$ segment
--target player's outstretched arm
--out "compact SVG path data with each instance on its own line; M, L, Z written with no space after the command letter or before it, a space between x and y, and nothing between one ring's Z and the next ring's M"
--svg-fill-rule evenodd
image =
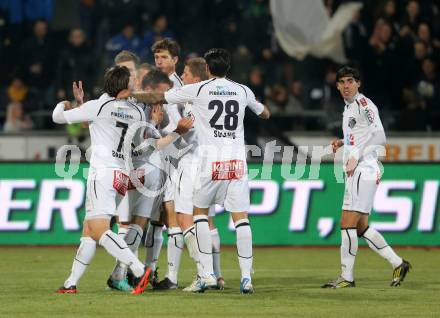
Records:
M64 115L64 111L71 108L70 102L68 101L63 101L59 103L58 103L55 108L52 115L53 122L57 123L58 124L65 124L68 122L67 121Z
M152 92L136 91L131 94L131 96L135 98L138 102L142 102L151 105L157 104L166 103L166 101L163 93L156 92Z
M53 121L58 124L69 124L76 123L89 122L94 120L97 115L98 109L96 106L96 101L92 100L85 103L79 107L71 109L71 105L69 101L63 101L57 104L53 112L52 117Z

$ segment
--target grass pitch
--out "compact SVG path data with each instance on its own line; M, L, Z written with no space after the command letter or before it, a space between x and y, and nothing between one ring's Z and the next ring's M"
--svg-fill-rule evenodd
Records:
M337 290L320 289L320 285L339 274L339 252L338 248L326 249L302 249L256 248L254 252L254 277L255 295L239 295L239 272L235 249L227 248L222 251L222 268L228 289L221 291L208 291L203 294L186 294L180 290L168 292L154 292L150 290L139 296L106 290L106 280L114 264L113 259L100 247L92 264L78 286L79 293L75 295L61 295L53 293L63 282L69 273L75 248L21 248L0 248L0 271L2 279L0 285L0 317L191 317L440 317L440 280L439 276L440 250L397 249L398 253L411 262L413 267L402 286L395 288L389 287L392 269L385 261L368 249L360 249L356 262L356 288ZM190 283L195 272L186 251L182 260L179 285L183 288ZM166 250L163 250L159 266L161 279L166 271Z

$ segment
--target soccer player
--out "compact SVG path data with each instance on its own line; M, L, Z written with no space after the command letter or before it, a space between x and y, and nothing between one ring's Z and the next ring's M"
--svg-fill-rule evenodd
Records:
M130 72L125 66L115 66L107 71L104 77L104 90L105 94L98 99L89 101L77 108L65 111L65 107L70 107L70 103L66 101L58 103L53 112L53 121L59 124L89 122L89 128L91 137L92 151L89 174L87 181L86 212L84 234L100 244L110 254L122 263L127 265L137 278L136 285L132 293L139 294L143 292L148 282L151 269L145 267L130 250L123 239L110 230L110 220L122 198L125 194L128 186L128 177L125 171L123 145L126 131L131 124L145 120L145 115L139 107L127 100L134 83L130 82ZM67 291L76 292L76 285L61 287L58 292L62 293Z
M381 234L368 225L368 218L371 212L374 198L381 177L377 149L385 145L386 138L376 105L359 91L361 84L359 71L346 65L337 71L337 88L344 100L345 104L343 116L343 126L344 140L334 140L330 143L335 153L342 145L344 150L345 190L342 208L341 227L341 276L321 287L326 288L338 288L355 287L353 269L358 247L358 237L363 237L367 242L370 248L389 262L393 268L393 277L390 286L399 286L404 279L410 268L410 264L395 253L393 249L389 246Z
M178 285L178 275L183 247L183 234L181 228L179 227L174 209L174 184L176 159L169 157L167 158L168 164L167 170L168 175L166 180L163 206L164 214L163 219L168 231L168 244L167 248L168 270L164 279L153 287L157 290L177 289ZM180 87L184 84L176 73L176 66L179 59L180 47L176 41L168 38L155 42L151 48L154 55L155 65L158 69L167 74L172 82L174 88ZM152 242L147 247L147 259L146 263L154 270L156 266L161 247L163 242L162 233L163 225L159 222L151 222L147 234L147 238L155 238L148 242ZM165 107L166 113L170 123L162 129L163 134L167 134L174 130L178 122L182 117L179 112L177 104L170 104Z
M133 170L131 176L138 179L140 182L139 186L144 188L139 190L134 183L128 189L127 197L129 214L131 221L125 239L126 243L133 253L137 252L145 227L150 219L154 221L159 221L159 209L162 202L162 195L166 177L162 154L156 150L162 149L171 143L176 141L181 135L186 133L192 126L192 118L183 118L179 120L178 125L174 132L162 138L160 134L154 126L160 125L161 111L161 105L143 105L146 118L150 118L151 127L146 129L145 138L154 138L156 146L154 147L150 146L132 158L132 165ZM162 93L171 88L172 83L166 74L157 69L152 69L148 74L144 76L141 87L144 91L151 92L160 92ZM113 288L123 291L131 290L127 280L127 267L118 262L118 263L108 281L108 285Z
M60 293L76 293L76 285L84 273L88 265L92 260L96 251L96 242L88 235L89 231L86 222L83 222L83 231L78 249L73 261L71 272L64 284L57 292ZM129 82L133 88L139 89L141 86L137 86L138 80L136 68L139 64L139 59L134 53L124 50L117 54L114 60L116 66L124 66L129 70L130 74ZM128 213L128 206L127 197L124 196L118 208L118 234L123 240L127 232L130 219ZM73 93L78 107L84 103L84 92L82 86L82 81L77 82L79 83L73 82ZM105 99L109 98L108 94L104 92L99 99ZM125 284L126 290L131 290L131 286ZM119 284L117 289L125 289ZM75 285L75 289L68 288Z
M193 181L196 169L194 153L198 144L194 129L182 136L186 143L193 146L179 161L177 175L178 175L174 193L175 210L177 214L177 220L183 232L184 240L190 255L196 264L198 273L197 277L190 286L184 289L184 291L192 291L197 283L202 271L200 264L193 220ZM212 249L214 273L217 279L217 289L224 289L225 284L224 279L221 275L220 264L220 237L212 219L215 215L215 205L212 205L209 210L209 223L212 239ZM208 75L206 71L206 61L202 58L191 58L185 62L184 70L182 75L182 79L185 85L194 84L208 79ZM190 104L184 106L183 113L183 117L192 117Z
M175 89L166 92L162 95L158 94L134 93L136 98L150 102L162 101L175 104L191 103L194 120L194 125L198 139L199 145L197 149L198 163L196 186L193 195L195 229L200 261L203 271L194 292L202 292L206 289L218 285L213 271L212 248L212 240L208 222L208 215L209 207L215 203L224 205L226 210L231 212L235 227L238 256L241 271L240 292L245 293L250 293L254 291L251 278L252 264L252 235L247 213L250 203L250 194L247 176L247 169L243 122L246 106L263 119L267 119L271 116L268 108L256 100L253 92L247 87L229 80L226 75L230 67L230 55L225 49L211 49L204 55L207 65L209 80Z

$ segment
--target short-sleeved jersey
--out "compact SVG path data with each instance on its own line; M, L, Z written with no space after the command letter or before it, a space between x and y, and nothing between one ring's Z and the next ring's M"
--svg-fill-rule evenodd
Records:
M228 160L239 159L245 161L246 157L244 143L244 132L243 121L246 107L249 107L252 111L258 115L263 112L264 107L261 103L257 102L253 93L248 87L234 82L226 78L214 78L194 84L186 85L180 88L170 90L165 93L165 98L168 103L179 104L191 103L191 112L194 117L194 126L197 136L199 147L198 155L213 160Z
M355 146L358 150L363 149L374 132L379 131L383 131L384 129L380 119L377 107L373 102L362 94L358 93L354 98L353 102L346 105L343 114L344 151L344 162L347 162L349 154ZM361 157L360 161L378 160L375 151L365 157Z
M125 170L123 150L125 136L130 125L145 120L145 115L142 109L138 106L130 101L112 98L105 94L98 99L86 102L78 108L70 110L64 112L64 117L68 123L89 122L89 127L91 139L92 153L90 161L90 166L94 168L115 168ZM141 142L141 136L143 133L139 131L132 143L133 148ZM132 153L132 157L140 154Z
M152 164L153 166L161 168L163 159L161 151L157 151L153 146L150 146L138 153L134 153L138 156L132 156L133 168L137 169L147 163ZM144 138L153 139L157 139L161 138L161 134L157 128L150 122L151 106L144 103L136 103L143 111L145 115L145 118L148 124L145 130L144 128Z

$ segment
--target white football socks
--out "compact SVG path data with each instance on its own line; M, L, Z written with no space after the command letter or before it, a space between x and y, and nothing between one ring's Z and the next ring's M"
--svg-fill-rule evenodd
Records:
M195 233L199 255L199 258L203 273L200 277L208 277L213 274L212 244L211 234L210 233L208 221L208 216L204 215L195 215L194 218Z
M241 219L234 223L236 231L236 241L239 263L241 271L241 278L247 278L251 280L251 275L253 259L252 248L252 234L249 221L248 219Z
M74 258L70 275L64 284L64 287L67 288L71 286L76 286L79 280L82 276L91 262L95 254L96 250L96 242L90 237L81 237L79 246L77 250L76 256Z
M213 265L214 273L217 278L222 277L221 271L220 260L220 237L217 229L216 228L212 230L211 229L212 247Z
M144 266L130 250L127 245L125 241L121 239L118 235L114 233L110 230L103 233L99 241L99 244L104 247L109 254L110 254L123 264L127 265L131 269L133 273L136 277L141 277L144 272Z
M143 233L143 229L139 225L135 224L130 224L128 228L127 227L127 232L124 236L124 240L129 248L137 258L137 253L138 247L141 241ZM127 266L119 261L117 263L111 275L112 278L116 280L125 280L127 273Z
M194 225L184 231L183 235L184 241L188 249L189 254L195 263L197 268L197 274L198 276L203 275L203 270L200 263L199 254L196 238L195 233L195 229Z
M387 243L384 238L379 232L372 228L368 227L362 235L362 236L367 242L370 248L381 256L385 259L391 264L393 268L395 268L402 264L402 258L397 255L394 251Z
M350 281L354 281L354 273L353 275L355 259L357 253L358 247L358 241L357 232L356 228L342 228L341 231L341 246L340 250L341 254L341 275L345 280Z
M158 260L162 246L163 242L163 237L162 233L163 229L163 225L150 224L147 231L145 242L146 252L146 259L145 264L150 267L153 272L156 270Z
M121 225L119 225L118 228L118 235L123 239L124 239L126 234L127 234L128 230L128 227L121 227Z
M168 271L166 277L172 282L176 284L178 279L178 273L180 266L181 257L183 250L183 246L184 244L182 231L180 227L173 227L168 229L168 244L167 248L168 266Z

